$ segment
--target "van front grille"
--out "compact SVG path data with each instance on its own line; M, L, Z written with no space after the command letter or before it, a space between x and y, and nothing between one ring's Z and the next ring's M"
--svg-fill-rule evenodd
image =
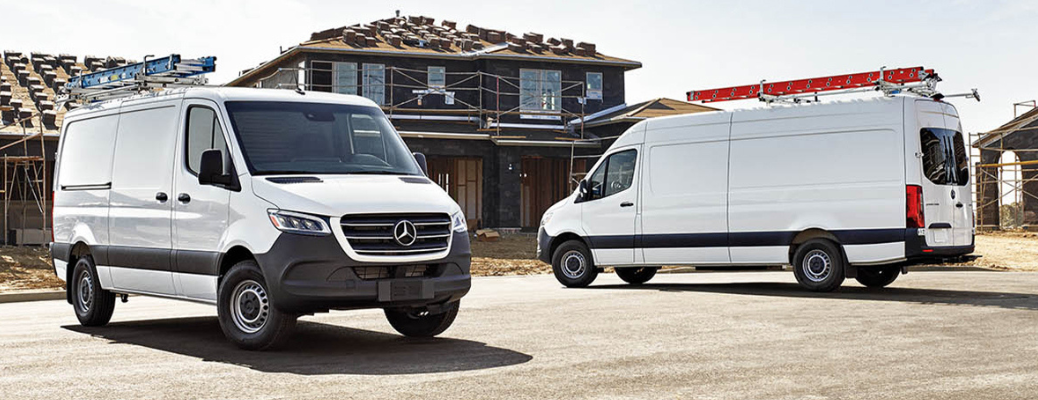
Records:
M408 278L429 276L436 271L432 266L424 265L410 265L406 266L379 266L353 267L353 271L360 280L372 280L392 278Z
M448 249L451 233L451 220L447 214L365 214L343 216L341 220L341 228L351 248L357 253L363 255L380 255L384 256L417 255L440 252ZM412 244L410 237L405 237L402 244L395 236L394 230L404 221L413 224L415 237Z

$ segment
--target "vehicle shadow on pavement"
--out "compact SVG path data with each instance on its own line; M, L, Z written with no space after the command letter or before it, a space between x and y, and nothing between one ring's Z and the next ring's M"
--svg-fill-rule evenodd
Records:
M485 369L525 363L533 358L529 355L506 349L488 346L480 342L447 338L416 339L403 336L300 320L293 336L285 346L277 351L255 352L241 350L225 339L216 317L193 317L112 323L103 327L63 326L64 329L110 340L114 344L130 344L198 358L203 360L244 366L257 371L306 375L345 374L371 375L414 374Z
M928 304L962 305L1038 311L1038 294L929 289L889 287L885 288L873 288L849 286L842 287L836 291L827 293L810 292L793 283L769 282L731 283L685 284L676 283L656 284L648 283L640 285L609 285L589 286L588 289L612 289L674 291L736 294L743 295L784 297L791 298L823 298L901 302Z

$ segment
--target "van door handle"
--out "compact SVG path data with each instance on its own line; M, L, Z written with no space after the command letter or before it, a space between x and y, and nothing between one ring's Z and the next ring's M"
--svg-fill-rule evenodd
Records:
M622 202L620 205L620 207L630 207L634 205L634 203L632 202Z
M155 199L161 203L165 203L168 199L168 195L163 192L159 192L155 194Z
M178 201L182 202L183 203L188 203L192 200L191 199L190 195L186 193L180 193L178 196Z
M964 204L960 202L956 204L956 207L959 208L963 208L964 206Z

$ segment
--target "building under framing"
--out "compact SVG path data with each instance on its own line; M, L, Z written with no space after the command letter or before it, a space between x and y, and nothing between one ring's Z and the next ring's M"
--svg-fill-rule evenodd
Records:
M974 158L974 175L976 203L976 225L978 229L999 229L1005 227L1033 228L1038 226L1038 111L1033 102L1017 103L1014 108L1030 104L1031 109L1017 116L1009 122L992 131L980 134L972 143Z
M71 77L83 73L133 63L122 58L86 56L82 59L69 55L55 56L43 53L32 53L27 56L19 51L3 51L0 66L0 158L3 162L0 190L0 227L3 233L0 237L0 244L43 244L50 241L50 206L52 195L51 185L60 127L66 111L77 106L73 102L60 106L55 103L56 95Z
M608 146L609 142L638 120L653 116L715 110L674 100L661 99L629 106L625 102L624 73L642 66L639 62L601 54L595 44L529 33L521 35L470 25L461 30L456 23L419 16L395 17L369 23L335 28L312 34L310 40L283 51L279 56L243 73L227 85L236 86L324 91L365 96L381 105L411 149L428 156L430 176L460 203L472 227L536 228L543 212L552 204L569 194L585 171Z

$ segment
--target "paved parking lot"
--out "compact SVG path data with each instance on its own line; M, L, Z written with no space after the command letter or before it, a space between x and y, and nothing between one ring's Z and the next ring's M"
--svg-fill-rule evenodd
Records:
M52 398L599 398L815 398L906 399L940 398L997 399L1038 397L1038 273L967 272L912 272L885 290L868 290L850 282L838 293L816 294L801 291L789 272L662 274L645 287L624 286L614 275L602 275L591 289L562 289L551 276L477 278L455 325L439 339L411 340L396 335L378 311L336 312L303 318L291 346L280 352L254 353L239 351L222 338L212 307L136 296L117 306L113 323L103 328L80 328L69 305L60 301L0 304L0 395L4 399Z

